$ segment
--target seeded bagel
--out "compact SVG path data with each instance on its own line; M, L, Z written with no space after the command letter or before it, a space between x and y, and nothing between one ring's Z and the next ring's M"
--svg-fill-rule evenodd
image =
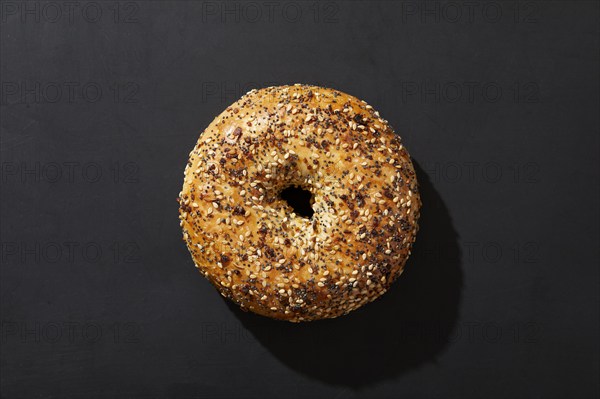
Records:
M410 157L400 138L369 104L352 96L333 89L298 84L250 91L220 114L201 135L189 157L185 170L183 188L179 196L180 218L184 239L197 268L221 293L244 309L273 318L296 322L339 317L383 295L403 271L417 233L420 201L416 176ZM308 191L313 214L309 217L298 214L281 195L289 186Z

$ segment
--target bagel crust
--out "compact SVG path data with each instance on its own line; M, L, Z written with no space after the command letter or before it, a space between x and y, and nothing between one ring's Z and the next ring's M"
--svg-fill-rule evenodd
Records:
M409 154L386 121L367 103L337 90L297 84L250 91L218 116L203 133L191 153L186 167L183 188L178 198L183 236L197 268L221 293L244 309L269 317L294 322L339 317L383 295L402 272L417 233L420 201L416 176ZM281 191L292 185L311 192L314 214L310 219L296 214L290 205L280 197Z

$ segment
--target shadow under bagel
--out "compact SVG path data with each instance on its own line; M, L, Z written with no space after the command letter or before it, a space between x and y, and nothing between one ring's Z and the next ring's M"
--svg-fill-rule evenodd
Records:
M292 323L275 320L244 311L227 299L227 304L243 326L269 351L283 363L293 370L330 384L359 388L394 377L428 362L434 362L452 339L452 333L457 321L463 281L461 266L461 253L456 232L447 208L426 174L413 159L418 179L422 205L419 223L420 227L413 250L403 273L385 295L372 302L342 317L301 323Z

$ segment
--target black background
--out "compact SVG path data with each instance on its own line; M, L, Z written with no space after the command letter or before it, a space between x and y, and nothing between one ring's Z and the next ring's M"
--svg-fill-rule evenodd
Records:
M598 152L599 104L598 1L475 2L355 1L315 2L203 2L199 1L75 2L71 14L67 2L2 2L1 31L2 131L1 393L3 398L282 398L385 398L591 398L599 395ZM187 157L199 134L227 105L252 88L297 82L320 84L347 92L371 103L400 133L418 168L424 206L416 247L403 276L383 298L341 319L292 326L241 312L229 304L197 273L181 239L176 202Z

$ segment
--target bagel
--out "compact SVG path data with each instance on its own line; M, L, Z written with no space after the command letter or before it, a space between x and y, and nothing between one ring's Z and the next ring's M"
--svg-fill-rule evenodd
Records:
M416 176L408 152L387 122L367 103L337 90L297 84L250 91L220 114L201 135L189 157L184 174L184 184L178 199L180 223L184 238L195 265L223 296L237 303L242 309L273 318L296 322L338 317L358 308L384 294L403 271L418 229L420 201ZM293 186L309 195L312 216L299 214L281 194Z

